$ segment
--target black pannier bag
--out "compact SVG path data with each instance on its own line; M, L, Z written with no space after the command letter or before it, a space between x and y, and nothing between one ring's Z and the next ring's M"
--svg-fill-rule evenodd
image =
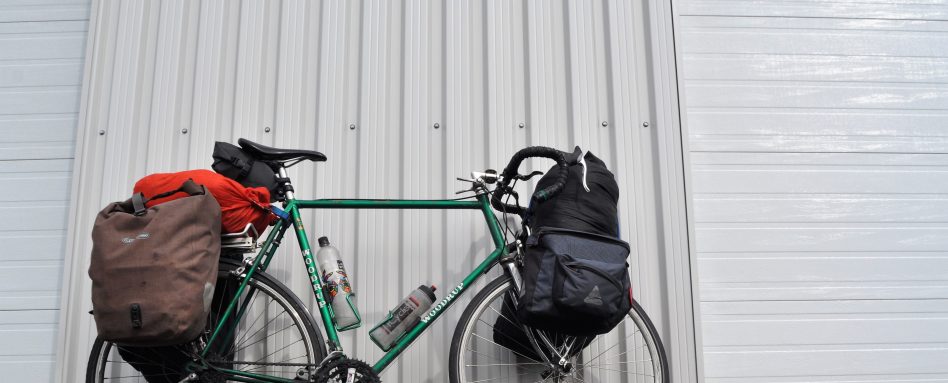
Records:
M618 204L619 188L614 176L599 158L578 148L567 157L569 175L562 191L550 200L530 206L527 215L527 224L533 233L527 238L524 264L521 270L524 280L524 288L514 310L505 306L501 311L502 317L515 317L517 321L537 329L552 331L562 334L587 337L586 344L596 335L606 333L619 324L631 308L631 286L628 271L629 244L618 239ZM525 333L518 331L500 317L495 325L494 341L534 360L537 354L530 347L524 348ZM553 166L538 183L537 191L554 183L559 173L559 167Z
M215 144L212 156L214 160L212 167L214 171L236 181L246 187L266 187L270 192L271 203L279 200L279 186L275 174L278 169L273 168L265 161L257 160L239 147L229 143L217 141Z
M524 288L518 300L516 314L521 322L531 327L574 336L591 336L609 332L626 316L631 308L631 287L626 259L629 254L629 245L614 237L565 229L544 228L528 237L523 272Z

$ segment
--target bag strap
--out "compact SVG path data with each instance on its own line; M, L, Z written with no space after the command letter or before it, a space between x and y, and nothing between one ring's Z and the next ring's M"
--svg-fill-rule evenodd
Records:
M132 197L133 212L135 216L139 216L144 215L147 210L145 204L143 193L135 193Z
M246 160L240 158L236 156L231 156L231 163L236 167L240 168L240 172L236 179L241 180L248 176L255 162L255 161L251 156Z

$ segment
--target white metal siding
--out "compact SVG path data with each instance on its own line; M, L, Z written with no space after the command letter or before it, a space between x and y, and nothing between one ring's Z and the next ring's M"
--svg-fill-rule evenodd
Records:
M624 1L581 2L441 1L171 1L155 2L95 1L78 152L79 161L68 264L60 375L65 382L81 376L95 331L89 316L88 237L93 215L108 202L127 198L134 180L148 173L210 167L213 141L245 137L268 145L317 149L328 155L328 163L298 165L290 171L300 198L356 197L450 198L465 185L453 180L474 170L501 169L514 151L529 145L548 145L566 149L577 143L601 156L616 173L623 193L620 205L623 234L633 245L632 265L635 293L661 329L678 375L687 382L695 373L688 259L680 244L664 238L684 239L660 226L657 207L681 205L681 190L667 193L679 199L666 202L658 192L659 163L668 160L654 149L656 140L673 146L678 125L642 127L654 105L648 79L645 12L642 4ZM348 260L366 326L343 336L348 353L373 362L382 354L365 334L405 294L422 283L453 286L489 252L490 240L479 212L355 211L304 211L310 236L328 235ZM446 382L449 343L462 308L450 311L382 376L394 382ZM290 240L270 268L302 297L311 296L309 284ZM667 220L683 226L684 220Z
M4 1L0 2L0 240L3 244L0 253L0 376L3 381L50 382L55 358L55 340L59 315L61 280L71 176L89 6L88 1Z
M676 0L686 113L691 160L706 382L871 382L948 381L948 149L948 4L942 1L782 1L765 2Z

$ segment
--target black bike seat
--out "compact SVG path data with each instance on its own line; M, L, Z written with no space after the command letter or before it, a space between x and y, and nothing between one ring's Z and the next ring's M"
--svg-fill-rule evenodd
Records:
M327 157L320 152L308 150L288 149L274 148L259 144L243 138L238 139L239 146L255 158L266 161L272 161L283 162L295 160L308 160L320 162L326 161Z

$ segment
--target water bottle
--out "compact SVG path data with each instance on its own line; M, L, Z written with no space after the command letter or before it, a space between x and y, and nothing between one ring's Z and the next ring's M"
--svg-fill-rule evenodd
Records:
M423 314L432 306L435 299L435 286L427 286L421 285L398 304L394 310L390 311L386 319L380 323L370 331L370 338L384 351L389 351L399 338L409 329L416 325L420 320Z
M326 236L318 238L319 249L316 254L316 258L322 273L325 295L333 309L337 330L346 330L358 327L362 322L354 303L354 295L351 285L351 279L346 271L338 250L330 244Z

